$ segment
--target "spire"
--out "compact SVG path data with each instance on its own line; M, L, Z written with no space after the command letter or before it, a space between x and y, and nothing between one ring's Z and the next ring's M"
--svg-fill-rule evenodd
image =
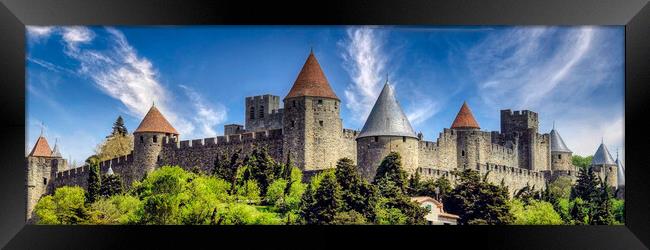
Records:
M415 138L418 138L414 132L407 118L395 97L392 86L387 82L386 82L364 125L364 126L359 135L358 138L374 136L403 136Z
M464 102L451 126L452 129L480 129L480 127L478 123L475 119L469 107L466 102Z
M52 157L57 157L62 158L62 156L60 152L59 151L58 142L58 138L55 139L55 144L51 154Z
M617 166L617 185L618 187L625 186L625 168L622 162L620 161L618 151L618 147L617 149L617 154L615 162Z
M331 88L325 75L322 70L318 61L314 55L312 49L307 59L285 99L289 98L306 96L330 98L338 100L338 98Z
M551 152L562 152L571 153L572 151L567 147L559 133L555 130L555 126L553 126L553 128L550 133L551 147Z
M106 174L106 175L110 176L115 174L114 173L111 166L109 164L109 167Z
M601 143L599 147L593 157L592 161L592 165L616 165L616 162L613 160L611 155L604 143Z
M52 153L52 151L45 137L41 135L37 140L32 150L29 155L29 156L38 157L51 157Z
M151 132L168 133L178 135L178 133L176 130L167 120L156 107L152 105L152 106L138 127L133 133L147 132Z

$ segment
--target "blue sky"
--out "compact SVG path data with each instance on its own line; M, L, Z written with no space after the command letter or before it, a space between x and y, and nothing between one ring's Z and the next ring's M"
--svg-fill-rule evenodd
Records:
M613 155L618 148L623 155L624 127L624 30L622 26L569 26L557 27L535 26L454 26L440 27L418 26L218 26L107 27L93 26L42 27L29 26L27 34L27 154L44 126L44 133L52 145L57 137L64 157L82 162L109 133L116 116L123 115L128 131L133 131L154 101L185 139L207 138L223 134L223 124L244 122L244 97L262 94L286 95L312 47L333 89L346 107L341 111L344 127L360 130L386 78L395 85L397 97L416 131L422 131L426 140L435 141L442 129L450 126L463 101L467 101L483 131L499 130L499 109L528 109L539 113L541 132L548 133L555 122L566 143L576 154L591 155L603 139Z

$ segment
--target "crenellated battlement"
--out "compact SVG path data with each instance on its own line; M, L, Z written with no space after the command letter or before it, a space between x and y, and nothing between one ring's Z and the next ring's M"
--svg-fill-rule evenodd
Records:
M359 131L351 129L345 129L344 127L343 132L343 138L348 139L356 139L359 133Z
M238 144L250 142L282 139L282 129L275 129L271 130L267 130L254 132L249 132L238 134L233 134L225 136L220 136L200 139L184 140L179 141L172 138L163 140L163 148L179 149L196 148L212 147L216 146Z

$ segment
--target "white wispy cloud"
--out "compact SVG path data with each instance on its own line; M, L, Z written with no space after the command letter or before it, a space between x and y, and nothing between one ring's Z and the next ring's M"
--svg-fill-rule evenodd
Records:
M623 83L621 71L622 67L622 51L613 50L618 46L611 45L619 41L614 37L606 37L601 34L601 28L588 27L570 28L525 27L509 29L494 33L468 51L467 56L468 66L476 83L476 89L484 107L491 111L504 108L533 110L540 114L540 127L549 129L554 120L558 121L558 129L567 144L576 154L585 155L593 154L603 136L608 146L623 148L623 115L622 98L614 97L594 97L595 92L611 83ZM619 91L615 91L610 95L622 95L623 85Z
M347 102L346 107L352 110L356 114L360 114L352 117L355 122L362 124L367 118L387 78L391 78L390 82L397 90L399 83L392 79L398 79L402 76L395 76L395 72L389 72L387 69L389 63L388 58L395 56L384 50L385 40L387 35L372 27L363 27L359 28L351 28L347 30L347 39L339 44L343 49L342 56L345 68L350 76L352 83L348 85L344 93ZM425 121L435 114L438 104L426 96L421 96L421 100L420 104L424 103L428 105L402 107L407 111L407 115L410 121L413 125L417 125ZM398 65L394 65L390 67L396 69Z
M203 135L213 137L217 134L214 128L217 125L224 122L227 118L227 114L225 106L221 105L222 104L212 105L208 104L206 100L197 92L193 89L185 85L179 85L185 92L192 105L196 115L194 121L199 124L199 127Z
M49 26L28 26L26 27L27 35L27 39L30 41L39 41L37 40L48 38L56 29L55 27Z

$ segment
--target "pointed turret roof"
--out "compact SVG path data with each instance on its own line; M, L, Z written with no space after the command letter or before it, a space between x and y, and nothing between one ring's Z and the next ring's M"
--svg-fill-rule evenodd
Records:
M58 143L58 139L55 140L55 145L52 151L51 156L53 157L57 157L62 158L62 156L60 152L59 151Z
M175 134L178 135L178 133L175 128L174 128L153 104L151 108L147 113L138 127L133 133L148 132L154 132Z
M330 98L339 100L338 98L330 86L326 77L322 70L318 61L312 51L309 55L298 76L289 92L285 98L285 99L289 98L305 96L320 97Z
M110 176L114 174L114 173L111 166L110 165L107 171L106 175Z
M387 81L381 92L368 117L365 124L358 137L359 138L373 136L402 136L418 138L415 133L401 107L395 97L393 89Z
M451 127L453 129L465 129L469 128L474 129L480 129L480 127L478 123L474 117L469 107L466 102L464 102L459 111Z
M37 140L32 150L29 155L29 156L40 157L51 157L52 155L52 151L45 137L41 134Z
M592 161L592 165L616 165L616 164L604 143L602 141L599 147L593 157Z
M561 152L572 153L572 151L567 147L559 133L553 128L550 133L551 147L551 151L554 152Z
M617 152L617 156L615 161L617 166L617 186L622 187L620 186L625 186L625 168L623 164L620 160L618 154L618 150Z

